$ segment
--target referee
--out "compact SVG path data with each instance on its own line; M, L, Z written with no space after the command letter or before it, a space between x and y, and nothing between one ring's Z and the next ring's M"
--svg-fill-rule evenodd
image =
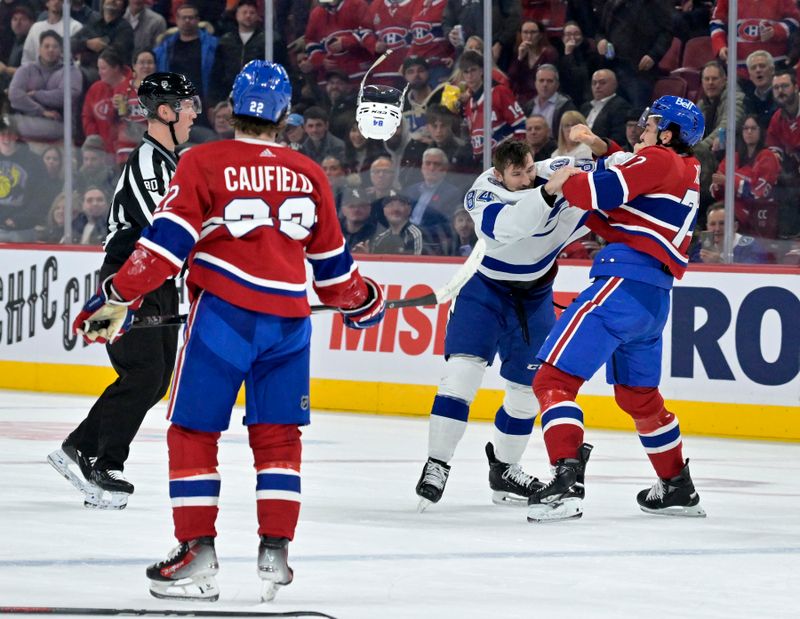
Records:
M146 414L166 393L175 362L178 334L177 326L132 332L106 349L118 378L105 389L84 420L64 441L61 448L47 456L50 463L77 488L83 492L86 507L123 509L135 487L122 475L132 442ZM99 274L102 281L114 274L128 258L144 229L152 223L154 211L166 193L177 166L176 146L187 141L194 120L202 110L195 86L184 75L176 73L155 73L143 79L137 95L147 114L147 130L137 148L130 154L117 183L109 216L109 232L104 245L106 255ZM174 280L168 280L162 286L144 297L138 316L176 314L178 309L178 299ZM111 498L105 498L99 489L109 492Z

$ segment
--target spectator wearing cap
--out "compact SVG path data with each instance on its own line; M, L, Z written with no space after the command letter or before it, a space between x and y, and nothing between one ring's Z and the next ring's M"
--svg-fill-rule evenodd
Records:
M344 142L329 132L329 117L327 112L320 107L314 106L304 111L304 129L307 136L301 147L300 151L319 164L327 155L332 155L342 160L344 156Z
M47 14L45 19L34 23L31 27L24 43L21 64L24 64L36 61L38 54L41 34L48 30L52 30L58 33L64 33L63 10L63 0L47 0L46 4ZM75 35L83 26L79 21L73 20L69 20L69 30L71 36Z
M408 85L403 108L403 117L406 122L408 130L413 138L419 135L419 131L425 124L425 113L433 91L429 83L430 76L428 62L422 57L408 57L403 62L401 72Z
M370 242L374 235L384 230L371 215L371 205L370 200L362 190L358 188L344 190L342 198L340 220L342 231L347 245L352 253L368 253L370 249Z
M283 137L280 142L293 150L300 151L306 136L304 129L304 119L301 114L293 113L288 115Z
M370 245L370 251L374 254L389 254L422 255L425 249L425 238L422 230L410 221L412 209L412 200L406 196L397 194L382 199L384 217L387 222L387 229L375 235Z
M0 242L33 242L36 237L35 226L44 224L49 206L46 198L42 193L42 181L46 174L40 158L29 150L28 146L19 137L13 119L3 116L0 120Z
M158 36L165 32L166 28L166 21L164 17L149 7L146 0L129 0L128 5L123 17L132 26L134 37L134 50L150 50L155 47Z
M32 10L25 4L17 4L12 10L10 16L10 26L5 30L0 30L0 91L6 91L16 71L21 64L23 49L28 33L34 22ZM4 6L6 2L0 2L0 6Z
M63 138L64 68L62 60L62 37L54 31L46 31L41 35L38 61L21 66L12 79L9 88L9 101L16 117L18 131L24 140L45 141L56 141ZM82 76L80 70L73 64L70 68L72 77L71 90L71 97L74 110L82 90Z
M212 102L226 100L230 94L234 79L242 68L253 59L263 58L265 42L265 35L257 8L256 0L239 0L236 6L235 14L236 28L222 35L216 48L210 98Z
M551 138L554 134L553 127L560 127L560 119L564 112L577 109L573 101L567 96L559 92L560 82L558 70L553 64L543 64L537 69L535 81L536 87L536 94L531 103L531 114L539 114L545 118L551 130Z
M326 71L326 80L324 86L324 94L322 98L322 106L327 110L329 117L329 129L330 133L343 141L356 114L357 102L357 96L346 74L339 70Z
M114 49L126 65L132 62L134 47L134 32L129 22L124 19L124 13L127 7L127 0L101 0L101 14L93 18L78 32L72 36L72 51L78 59L81 67L89 83L93 82L98 79L97 69L97 62L101 53L108 49Z
M107 194L112 196L116 181L116 170L112 164L110 154L106 151L104 142L100 135L88 135L81 148L81 165L76 176L75 189L83 193L89 186L97 186Z

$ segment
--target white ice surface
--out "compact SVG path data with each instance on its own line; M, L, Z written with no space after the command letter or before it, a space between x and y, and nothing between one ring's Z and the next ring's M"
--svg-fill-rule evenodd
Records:
M771 619L800 617L800 445L684 437L685 449L708 519L667 518L642 514L635 503L635 493L654 482L650 467L634 434L588 431L587 440L596 446L588 466L585 514L581 520L542 525L527 524L525 509L491 505L483 446L492 435L489 424L472 423L457 452L444 500L418 515L414 490L425 456L427 433L426 419L316 413L304 436L303 503L297 535L289 550L296 580L271 605L258 605L259 583L255 568L257 546L253 470L240 411L233 411L237 423L222 438L220 452L221 494L217 544L221 598L216 604L166 602L149 596L143 569L174 547L167 484L164 406L152 410L134 444L125 474L137 487L126 511L106 512L84 510L79 494L44 461L46 456L86 414L90 398L0 392L0 605L257 611L318 610L342 619L543 617L620 618L674 617ZM529 473L548 476L538 427L522 465Z

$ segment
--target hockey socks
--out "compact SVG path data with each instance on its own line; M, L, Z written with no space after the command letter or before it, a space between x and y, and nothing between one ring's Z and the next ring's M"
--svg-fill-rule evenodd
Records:
M218 462L217 457L219 432L202 432L172 424L167 433L167 441L169 453L169 488L172 505L175 530L175 536L181 543L198 538L216 536L215 523L218 511L218 502L220 490L220 476L217 470Z
M469 413L469 405L465 400L443 395L437 395L434 400L431 412L429 431L428 455L432 458L447 463L453 458L456 447L462 438L466 430Z
M547 449L550 464L555 466L558 460L568 458L576 458L584 437L583 411L575 401L578 391L584 380L579 377L568 374L549 364L542 364L534 380L533 389L542 411L541 420L544 441Z
M668 479L678 476L684 467L682 452L682 441L677 417L665 408L664 401L657 387L632 387L621 385L615 385L615 397L619 406L633 418L641 442L659 478Z
M258 535L273 538L282 538L293 539L299 515L301 496L300 464L302 447L300 430L297 425L255 424L248 426L249 440L254 456L254 465L257 473L256 494L257 499Z
M495 415L493 437L494 449L498 460L512 464L519 463L528 444L538 410L538 405L531 386L510 381L506 381L505 393L503 403Z

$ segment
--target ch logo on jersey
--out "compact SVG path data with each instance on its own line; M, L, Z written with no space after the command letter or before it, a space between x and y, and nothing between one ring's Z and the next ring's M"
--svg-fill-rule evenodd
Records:
M422 45L434 42L434 37L429 24L413 24L411 33L415 43Z
M738 23L737 30L737 37L740 42L760 42L761 38L761 30L760 28L761 20L757 19L743 19Z
M384 29L381 33L382 38L389 48L396 47L405 44L407 41L408 33L407 29L394 27Z

